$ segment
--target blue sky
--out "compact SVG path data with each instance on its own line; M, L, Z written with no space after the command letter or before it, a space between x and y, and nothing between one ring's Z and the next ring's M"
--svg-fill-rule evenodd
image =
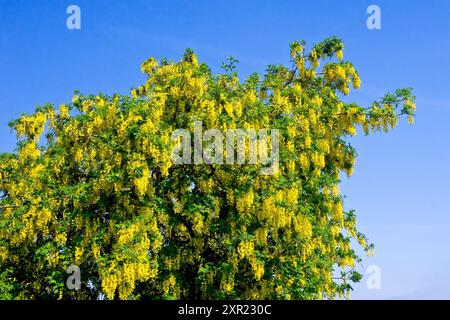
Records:
M267 64L289 62L289 42L304 39L312 43L337 34L345 43L345 59L352 61L361 75L362 88L350 96L350 100L366 105L384 94L399 87L414 87L418 109L415 125L409 126L405 121L395 130L387 134L377 134L367 137L360 134L352 140L359 153L354 174L350 180L344 179L342 190L347 196L346 208L357 210L360 228L376 244L375 257L364 259L361 270L374 263L381 268L381 290L368 290L365 277L356 287L352 298L386 299L417 298L450 298L450 167L450 2L441 0L419 1L358 1L136 1L92 0L86 1L0 0L0 153L14 150L15 138L7 125L8 121L47 102L60 103L70 101L74 88L86 93L127 93L131 86L139 85L146 79L140 72L140 63L150 56L179 59L187 46L194 49L200 58L218 71L222 60L231 55L240 60L239 71L242 77L255 71L263 72ZM81 9L81 30L67 30L66 25L66 7L76 3ZM371 3L381 7L382 30L370 30L366 28L367 8Z

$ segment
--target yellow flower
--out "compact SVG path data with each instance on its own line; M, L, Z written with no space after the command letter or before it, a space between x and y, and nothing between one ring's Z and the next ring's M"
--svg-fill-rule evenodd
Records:
M2 247L0 247L0 261L2 262L6 261L6 260L8 256L8 250L6 248Z
M309 220L305 215L300 214L294 218L294 230L298 233L299 233L302 238L306 239L310 239L312 236L312 228L311 224Z
M60 107L59 112L60 118L63 119L68 119L70 117L69 113L69 109L67 105L63 104Z
M58 233L55 237L55 242L58 244L62 245L66 244L67 238L67 237L65 233Z
M84 252L84 248L82 247L76 247L75 252L75 263L77 264L81 264Z
M309 168L310 164L309 160L306 154L301 154L299 159L300 165L303 169L307 170Z
M338 221L343 221L343 211L342 204L340 201L332 204L332 215L333 219L334 219Z
M254 194L252 189L251 189L241 197L237 199L236 206L238 210L239 213L244 213L251 209L254 199Z
M352 80L352 84L355 89L356 89L360 88L361 82L360 77L357 75L355 75Z
M92 254L94 258L95 259L97 260L99 258L100 254L100 249L96 243L95 242L92 246Z
M150 171L147 167L145 168L144 168L142 172L142 176L138 178L135 178L133 182L136 189L136 192L139 197L143 197L147 190L150 177Z
M20 149L19 153L19 157L24 160L31 159L35 159L39 157L40 155L40 151L37 147L35 143L28 143Z
M256 261L256 259L254 259L251 261L251 265L253 270L254 276L257 281L259 281L264 274L264 264L261 262L260 261Z
M337 237L339 235L340 231L340 227L336 225L333 225L331 228L331 234L335 237Z
M310 135L306 135L304 139L304 144L305 148L310 148L312 143L312 139Z
M116 274L110 274L102 278L102 290L106 297L111 300L114 299L116 288L117 290L118 282L118 278Z
M298 189L294 187L289 189L286 192L286 198L288 203L292 205L293 205L297 204L299 191L298 190Z
M224 106L224 108L228 115L232 117L233 115L233 104L231 103L226 103Z
M193 232L197 235L201 235L203 233L204 229L204 219L201 213L195 213L192 219L193 219L193 223L192 228Z
M241 259L248 257L251 257L254 253L254 246L253 242L249 241L242 241L238 246L238 253Z
M342 49L337 51L336 52L336 58L341 61L343 58L343 51Z

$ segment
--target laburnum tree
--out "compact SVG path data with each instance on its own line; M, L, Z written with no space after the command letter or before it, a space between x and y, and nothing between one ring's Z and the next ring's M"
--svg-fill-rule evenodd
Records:
M352 284L361 278L354 265L361 260L352 244L357 242L369 255L374 247L356 228L355 212L343 210L343 199L338 187L342 173L351 175L356 154L348 139L360 129L366 134L395 127L400 115L406 115L412 123L415 107L411 89L399 89L366 107L344 101L351 89L360 87L360 78L351 63L343 60L343 42L335 36L306 49L306 42L295 42L290 45L291 67L271 64L264 75L253 74L243 81L238 80L234 58L223 64L224 72L215 74L188 49L180 62L148 60L142 64L142 71L148 75L147 83L132 90L130 95L85 95L75 92L72 102L55 107L49 103L9 123L18 135L17 150L12 153L2 153L0 159L0 298L8 299L198 299L331 299L348 294ZM186 128L193 134L193 122L202 121L204 129L262 128L280 130L279 171L272 175L261 175L261 164L174 164L171 157L175 142L170 138L175 129ZM82 287L73 291L66 287L67 269L72 265L80 266Z

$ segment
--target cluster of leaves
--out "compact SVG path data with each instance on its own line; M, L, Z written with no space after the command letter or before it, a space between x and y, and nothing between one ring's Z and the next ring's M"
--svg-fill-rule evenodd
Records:
M172 299L176 298L235 299L303 299L334 298L348 293L352 282L361 278L353 268L359 258L349 243L355 238L368 253L374 248L356 228L355 213L343 211L343 199L338 189L340 172L352 173L356 151L347 141L360 125L366 133L396 127L399 115L413 116L415 107L411 89L403 89L387 95L367 108L342 101L342 96L360 85L359 75L350 62L343 61L343 43L334 37L317 44L307 52L303 41L291 44L292 67L269 66L264 77L254 73L243 82L238 79L233 58L227 63L223 74L213 74L205 64L199 64L194 53L188 49L180 62L146 60L141 69L149 76L145 84L132 90L131 96L85 96L76 92L71 103L58 106L46 105L10 123L18 134L17 152L0 155L0 294L2 298L96 299L100 296L110 299ZM280 160L278 174L261 176L259 165L250 164L236 165L223 164L174 165L170 159L174 144L171 133L178 128L192 129L195 120L202 121L204 129L256 128L278 129L280 133ZM80 266L82 281L80 291L65 288L66 269L73 264Z

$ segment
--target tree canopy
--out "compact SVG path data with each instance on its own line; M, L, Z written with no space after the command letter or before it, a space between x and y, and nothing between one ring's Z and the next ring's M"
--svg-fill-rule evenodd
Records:
M130 95L84 95L76 91L71 103L55 106L48 104L9 123L19 137L15 152L0 154L0 297L8 299L163 299L193 298L216 299L331 299L349 292L353 283L362 277L354 268L359 259L352 238L369 254L374 247L357 229L355 211L345 211L339 187L341 173L352 175L356 152L348 140L360 129L365 134L393 129L403 114L412 124L415 106L411 89L399 89L366 107L344 101L351 88L360 88L360 78L352 63L343 60L343 42L335 36L309 47L303 41L290 44L291 66L269 65L264 75L256 73L241 81L236 71L236 60L230 58L223 65L224 72L215 74L188 49L179 63L151 58L142 64L142 71L149 76L144 84L131 90ZM274 175L261 175L261 164L174 164L171 157L176 141L170 138L175 129L185 128L193 132L194 121L201 121L204 129L277 129L280 134L279 169ZM80 266L82 285L78 291L66 288L67 269L71 265Z

